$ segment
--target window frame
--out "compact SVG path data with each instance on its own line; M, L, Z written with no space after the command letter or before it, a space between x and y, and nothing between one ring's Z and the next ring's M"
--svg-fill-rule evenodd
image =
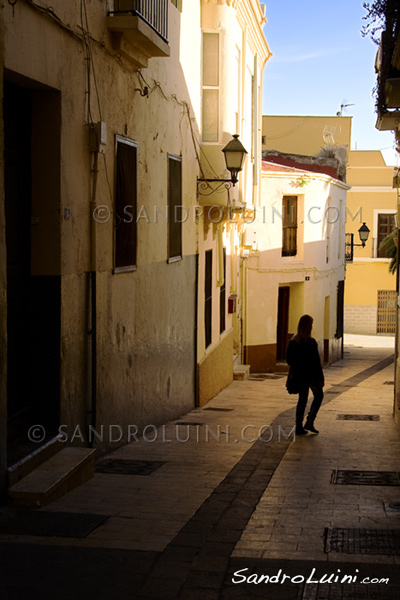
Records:
M283 195L282 198L282 248L281 253L284 258L288 257L289 258L297 256L299 252L298 235L298 226L299 204L299 197L296 195ZM290 212L286 209L285 211L285 200L291 198L295 199L295 212L294 224L287 224L287 214ZM284 234L285 229L294 229L294 244L295 248L293 252L285 248L284 244L287 240L288 236Z
M137 271L138 238L137 231L137 207L138 185L138 142L122 135L116 134L115 137L115 157L114 162L115 166L114 173L114 205L113 234L113 273L115 274ZM123 144L127 146L135 148L135 185L134 192L135 208L133 221L134 249L134 263L130 265L116 266L117 255L117 225L116 221L119 216L117 213L118 207L118 193L117 189L118 181L118 148L119 144Z
M373 258L377 258L375 259L385 261L391 260L386 257L379 257L379 215L393 215L395 222L395 228L397 224L396 222L397 210L395 209L374 209L373 230Z
M172 160L180 164L180 182L179 205L174 204L174 209L172 217L175 219L176 214L175 207L178 206L182 207L182 156L169 153L167 154L168 164L167 168L168 172L168 219L167 242L167 262L168 264L180 261L183 259L183 243L182 212L181 215L181 221L174 224L179 226L179 243L180 251L178 255L171 255L171 214L171 195L170 191L171 183L171 172L170 165Z
M205 344L206 350L212 343L212 328L213 322L212 318L213 290L213 249L205 250L204 259L204 322ZM207 266L208 262L207 257L210 257L210 273L208 273Z

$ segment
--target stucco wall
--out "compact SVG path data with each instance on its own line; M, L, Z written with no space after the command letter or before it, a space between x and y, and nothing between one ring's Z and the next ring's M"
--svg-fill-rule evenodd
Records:
M169 4L170 58L150 58L148 67L140 71L113 52L110 33L106 28L107 3L88 3L88 17L96 82L91 68L90 79L91 95L87 94L87 60L80 29L71 24L80 23L80 2L56 2L51 5L65 26L23 2L14 7L5 6L5 64L8 74L18 85L39 88L47 85L61 97L58 196L43 192L57 218L57 227L46 229L57 238L50 250L45 244L35 258L35 265L41 266L53 258L53 246L62 249L57 269L62 281L61 320L61 424L67 425L69 434L78 424L84 431L91 420L91 300L90 269L97 271L97 426L115 424L122 426L156 424L179 415L195 406L195 331L197 227L192 210L196 203L196 182L197 170L195 140L198 133L200 69L192 69L193 61L199 66L200 40L200 3L184 7L184 14ZM137 142L137 206L140 217L137 226L137 269L128 273L113 273L115 220L114 213L115 143L116 133ZM166 213L168 202L168 153L182 157L182 204L187 210L182 228L182 260L168 265L168 225L162 216L155 218L155 210ZM89 152L89 120L102 121L107 125L107 141L104 154L99 153L95 188L93 179L94 155ZM109 218L93 220L93 207L102 207ZM105 438L102 448L115 447ZM182 62L191 72L183 72ZM47 224L40 218L39 228ZM75 443L88 442L77 437ZM95 259L92 263L92 239ZM86 107L90 99L90 115Z
M317 340L323 357L324 339L328 340L330 363L340 357L340 341L335 339L336 323L337 285L344 277L344 219L347 186L326 176L307 174L308 182L306 186L296 186L296 175L277 175L270 173L263 175L262 205L258 211L255 221L246 226L245 239L250 249L250 256L245 262L247 295L246 300L246 354L251 362L252 355L255 362L251 370L259 370L263 364L267 370L274 370L277 366L273 356L277 341L278 295L280 285L290 287L288 335L296 334L298 320L302 314L309 313L314 317L313 335ZM298 221L298 252L296 256L282 257L282 199L283 195L297 195L299 208ZM329 314L324 313L329 306Z
M233 380L233 331L229 330L220 343L211 350L199 364L198 369L198 384L199 388L198 397L200 406L204 405L217 394Z

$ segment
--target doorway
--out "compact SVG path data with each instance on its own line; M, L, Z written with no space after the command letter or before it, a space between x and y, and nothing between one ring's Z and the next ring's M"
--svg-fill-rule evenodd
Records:
M278 307L277 330L277 362L285 361L286 357L286 352L288 341L289 310L290 290L290 286L279 287L278 298Z
M38 443L32 444L28 437L28 429L33 425L42 425L46 433L43 442L53 435L59 425L60 381L60 326L61 280L59 272L51 272L47 269L46 256L50 255L53 262L57 256L56 247L60 242L59 231L53 227L50 219L45 220L46 206L49 202L56 204L53 208L59 222L59 154L55 151L59 144L60 128L54 128L53 114L60 112L60 100L58 92L46 92L5 80L4 85L4 139L6 240L7 258L7 433L8 463L12 464L38 447Z

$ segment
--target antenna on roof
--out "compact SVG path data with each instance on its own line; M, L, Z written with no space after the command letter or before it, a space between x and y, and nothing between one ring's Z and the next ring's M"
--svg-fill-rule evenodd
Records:
M340 106L340 111L337 112L336 115L337 116L341 117L343 113L343 109L344 109L350 106L354 106L356 104L352 103L342 103Z

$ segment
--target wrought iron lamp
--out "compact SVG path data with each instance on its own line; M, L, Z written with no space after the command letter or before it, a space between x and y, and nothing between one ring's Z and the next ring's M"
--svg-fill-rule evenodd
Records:
M364 248L368 239L370 231L368 227L364 221L363 224L358 231L361 243L362 244L354 244L354 233L346 234L346 238L350 241L345 243L346 249L345 256L346 262L351 262L353 259L353 250L354 246L362 247Z
M219 184L209 193L216 191L223 185L228 189L233 186L238 182L238 174L242 169L247 152L246 150L238 138L239 138L239 134L234 134L232 139L228 143L222 150L224 154L226 166L227 170L231 172L231 179L224 179L218 178L214 179L202 178L197 178L197 190L199 193L199 183L203 190L209 188L213 188L208 184L213 183Z

